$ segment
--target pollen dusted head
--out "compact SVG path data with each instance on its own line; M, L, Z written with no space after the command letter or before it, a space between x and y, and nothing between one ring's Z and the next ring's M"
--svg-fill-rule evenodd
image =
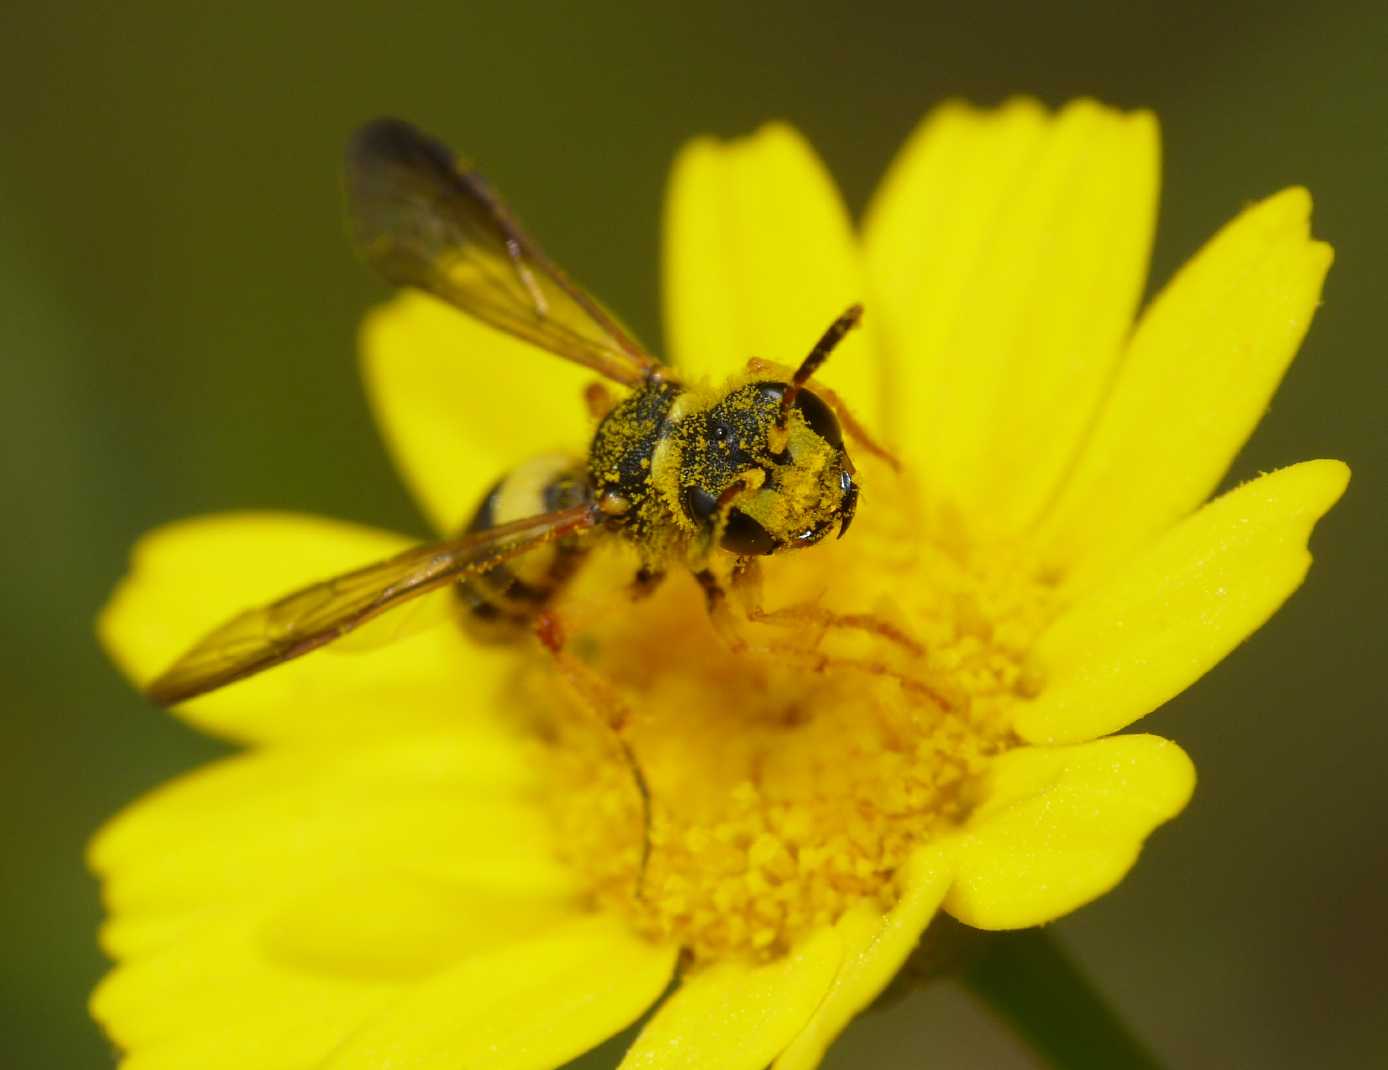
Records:
M719 544L732 553L758 556L816 544L836 526L841 536L853 518L858 491L837 418L824 400L805 388L794 394L788 412L783 404L789 383L762 381L739 386L709 408L683 422L680 446L680 503L689 520L708 532L718 523L720 508L731 501Z

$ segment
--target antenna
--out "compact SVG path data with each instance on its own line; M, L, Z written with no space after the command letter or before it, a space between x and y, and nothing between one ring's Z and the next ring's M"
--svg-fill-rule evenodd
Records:
M849 331L858 325L863 314L863 305L855 303L837 318L828 328L795 372L787 389L783 395L776 426L777 430L784 432L788 424L789 416L799 391L823 364Z

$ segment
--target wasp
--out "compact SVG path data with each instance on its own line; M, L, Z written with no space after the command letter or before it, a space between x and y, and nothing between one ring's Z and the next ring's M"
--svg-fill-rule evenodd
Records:
M806 384L862 314L856 304L836 319L792 374L756 359L719 389L686 382L642 347L601 305L542 252L483 179L446 147L401 120L379 119L361 127L348 146L345 183L349 219L363 258L392 284L425 290L470 316L586 368L628 392L615 403L597 383L587 396L598 422L585 458L535 457L502 478L483 499L464 532L293 592L268 605L245 610L203 638L146 688L162 704L177 704L304 655L425 593L451 585L463 603L469 631L481 639L506 639L537 625L598 537L614 535L635 549L639 562L634 592L652 591L671 566L685 567L700 580L713 610L724 591L709 562L723 554L744 568L755 558L813 546L834 530L841 537L852 521L860 496L843 429L875 449L832 393Z

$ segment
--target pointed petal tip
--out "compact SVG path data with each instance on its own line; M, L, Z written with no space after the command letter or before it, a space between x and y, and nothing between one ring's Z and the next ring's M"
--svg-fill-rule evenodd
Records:
M1301 185L1294 185L1285 188L1269 196L1260 202L1255 202L1255 206L1260 204L1268 210L1288 219L1309 220L1313 207L1313 199L1308 188Z
M751 130L726 137L709 134L701 134L685 140L675 154L675 167L687 161L699 162L711 158L731 156L751 150L770 148L775 149L810 150L809 142L789 120L774 118L762 122Z
M1304 462L1290 467L1302 468L1306 470L1308 477L1319 483L1325 496L1324 507L1320 515L1335 505L1348 488L1352 473L1350 466L1342 460L1330 458L1322 458Z
M1304 526L1299 531L1302 537L1309 537L1313 524L1326 515L1347 490L1351 475L1349 464L1337 459L1321 458L1291 464L1253 477L1208 504L1206 508L1211 508L1239 493L1259 498L1269 506L1279 508L1289 516L1301 518Z
M1242 225L1250 228L1253 233L1261 234L1265 240L1285 239L1291 237L1302 239L1314 245L1325 244L1311 240L1311 223L1314 207L1314 200L1308 188L1300 185L1293 185L1249 203L1223 228L1222 233Z
M676 149L671 166L671 176L680 175L686 168L699 165L704 161L722 151L722 143L712 135L703 134L685 140Z
M772 142L794 142L802 145L806 140L794 125L785 119L775 118L766 121L759 125L754 132L741 140L747 141L760 140Z

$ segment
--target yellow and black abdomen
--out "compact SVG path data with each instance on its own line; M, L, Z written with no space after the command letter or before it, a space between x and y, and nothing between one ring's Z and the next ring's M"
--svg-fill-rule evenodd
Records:
M466 611L463 615L465 629L475 640L493 643L510 641L523 634L576 571L587 551L579 538L572 537L545 544L508 562L459 581L455 589ZM549 454L529 460L501 479L484 497L464 531L479 532L507 523L593 501L585 462L563 454Z

